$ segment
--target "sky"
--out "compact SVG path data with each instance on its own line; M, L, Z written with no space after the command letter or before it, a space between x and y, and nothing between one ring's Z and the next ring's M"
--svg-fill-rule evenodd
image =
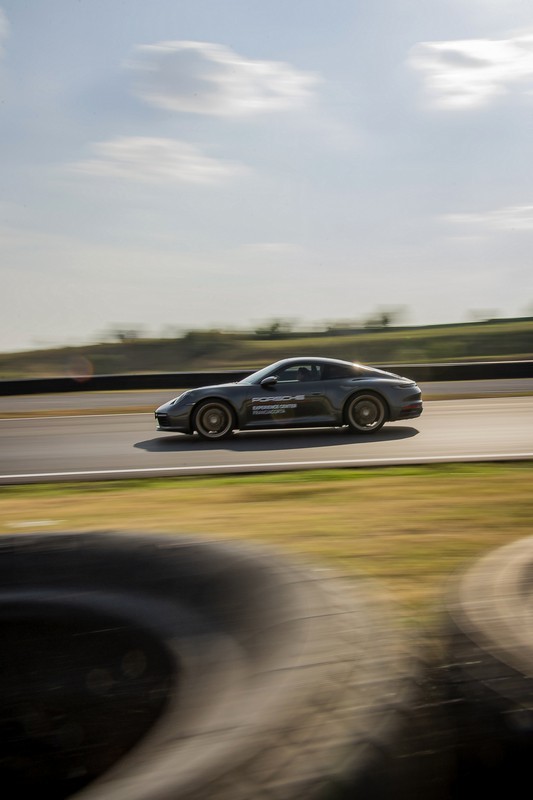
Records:
M521 0L238 0L0 0L0 352L98 342L115 330L132 329L153 337L196 328L249 329L279 317L306 327L338 320L360 322L380 309L402 309L403 321L413 325L463 321L478 316L521 316L533 313L533 7Z

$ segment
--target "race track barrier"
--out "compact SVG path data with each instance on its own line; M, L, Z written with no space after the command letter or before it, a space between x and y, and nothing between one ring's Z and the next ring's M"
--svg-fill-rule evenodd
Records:
M62 377L0 380L0 396L97 391L120 391L197 388L203 386L239 381L251 374L253 370L221 370L209 372L191 372L97 375L88 378ZM410 378L419 382L434 382L514 379L533 378L533 360L517 361L465 362L430 364L407 364L373 365L385 370Z

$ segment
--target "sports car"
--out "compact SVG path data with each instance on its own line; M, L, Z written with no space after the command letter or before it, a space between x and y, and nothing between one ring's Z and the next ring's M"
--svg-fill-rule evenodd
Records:
M379 430L385 422L419 417L422 412L421 390L414 381L386 371L337 359L304 357L284 359L268 366L237 382L214 385L188 390L158 408L155 412L157 431L173 431L191 434L195 432L205 440L219 440L228 437L236 430L279 429L321 427L345 427L357 434L372 434Z

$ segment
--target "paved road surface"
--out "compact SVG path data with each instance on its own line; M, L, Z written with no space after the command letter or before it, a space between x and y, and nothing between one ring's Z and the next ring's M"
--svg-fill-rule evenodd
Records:
M440 461L533 458L533 396L468 400L435 401L427 403L422 417L417 420L388 424L375 436L357 436L341 430L312 430L284 432L252 432L239 434L227 441L216 443L204 442L197 437L156 432L153 414L143 413L7 419L0 420L0 483L39 482L57 480L69 480L253 471L299 468L421 463Z

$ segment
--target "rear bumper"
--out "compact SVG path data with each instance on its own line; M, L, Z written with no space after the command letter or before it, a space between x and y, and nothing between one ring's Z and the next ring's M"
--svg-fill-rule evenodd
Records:
M397 418L400 419L410 419L418 417L422 414L423 409L423 405L422 401L415 401L407 404L400 409L400 412Z

